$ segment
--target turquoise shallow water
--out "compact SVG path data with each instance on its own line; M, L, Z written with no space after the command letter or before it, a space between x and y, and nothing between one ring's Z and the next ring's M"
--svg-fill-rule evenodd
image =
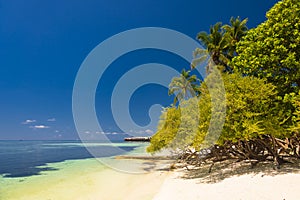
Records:
M45 190L47 190L47 187L53 187L53 185L57 185L61 182L64 182L81 176L84 174L94 173L103 171L107 168L94 158L89 159L69 160L61 162L53 163L46 164L46 166L56 170L48 171L41 171L39 175L37 175L22 177L6 178L0 177L0 200L18 200L24 198L28 195ZM70 186L66 186L64 190L68 190ZM42 195L41 197L32 199L43 199ZM63 188L56 188L61 190Z
M38 175L42 172L56 170L56 168L49 167L48 163L55 163L70 160L76 160L81 159L109 157L130 152L140 145L137 143L129 143L117 142L113 143L93 142L82 143L79 141L0 141L0 174L4 177L25 177L34 175Z
M142 165L141 161L115 160L114 157L117 152L113 152L107 153L107 151L114 150L113 146L122 149L122 152L126 154L141 155L146 154L145 149L147 145L146 143L117 143L111 144L91 143L86 146L91 147L102 148L104 157L96 158L89 154L89 153L82 144L72 141L74 142L50 142L52 143L35 142L31 143L29 142L25 145L18 145L16 149L7 151L10 156L6 155L6 158L11 158L6 160L6 166L2 165L2 171L7 172L0 175L0 200L18 199L23 192L34 193L39 190L44 190L47 185L55 185L61 182L68 182L69 180L84 176L88 174L94 174L112 169L117 172L134 173L138 173L143 170L138 168ZM2 160L4 160L3 146L3 141L2 144ZM7 170L8 165L11 169ZM42 157L46 155L47 159ZM12 157L16 154L16 158ZM25 157L30 155L33 157ZM14 163L18 166L13 166ZM52 162L45 162L49 160ZM16 171L20 169L20 172ZM10 143L12 148L12 143Z

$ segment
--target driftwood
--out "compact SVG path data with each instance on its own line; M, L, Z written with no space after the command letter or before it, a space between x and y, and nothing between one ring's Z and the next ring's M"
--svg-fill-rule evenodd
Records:
M212 163L209 172L213 169L214 163L232 159L238 162L242 161L251 162L251 167L255 167L259 162L270 161L274 163L274 168L280 168L281 165L285 163L291 162L296 159L300 159L300 139L299 135L295 135L289 138L282 139L269 135L265 135L260 138L249 140L240 140L236 142L227 141L223 146L215 145L207 149L204 149L200 151L192 151L188 149L182 153L179 157L180 162L184 162L191 165L199 166L204 163Z

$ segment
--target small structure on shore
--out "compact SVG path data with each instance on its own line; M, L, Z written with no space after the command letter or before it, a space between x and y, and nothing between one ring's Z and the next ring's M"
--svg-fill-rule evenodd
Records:
M123 139L125 140L123 141L127 141L140 142L150 142L151 138L152 137L128 137Z

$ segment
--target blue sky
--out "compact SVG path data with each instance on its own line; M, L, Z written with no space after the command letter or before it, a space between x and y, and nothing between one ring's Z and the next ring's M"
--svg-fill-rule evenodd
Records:
M227 23L231 16L249 17L248 27L252 28L265 20L265 14L277 1L273 0L255 1L222 0L204 1L182 1L178 0L166 1L141 0L137 1L70 0L24 0L0 0L0 56L1 60L0 69L0 139L78 139L72 116L72 89L77 72L85 58L93 48L106 39L120 32L139 27L162 27L176 30L194 38L199 31L208 31L210 25L220 21ZM96 94L96 108L98 117L102 119L100 123L105 132L122 132L114 122L109 106L109 98L117 78L136 65L151 62L157 62L169 65L179 70L188 65L165 52L145 50L146 51L137 51L122 57L112 64L101 81L106 83L104 88ZM133 95L130 106L130 112L137 124L144 125L149 121L148 112L149 106L156 104L167 105L172 102L172 97L167 97L167 89L157 85L140 87ZM101 99L102 105L97 104Z

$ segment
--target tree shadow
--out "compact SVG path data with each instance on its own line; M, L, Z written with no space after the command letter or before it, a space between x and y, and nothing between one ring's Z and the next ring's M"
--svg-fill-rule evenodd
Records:
M28 170L20 172L15 172L11 174L10 173L4 174L3 173L2 177L7 178L17 178L33 176L38 175L42 175L42 172L51 171L55 171L59 170L57 168L49 167L32 167L28 169Z
M247 175L248 174L254 175L269 176L273 176L291 173L300 173L300 161L298 160L292 163L286 163L282 165L279 169L274 168L274 164L271 162L265 162L259 163L254 167L251 166L251 163L243 161L244 162L237 162L232 160L230 161L225 161L216 163L212 166L213 165L207 163L203 164L199 167L192 168L187 166L187 169L182 177L182 178L187 179L192 179L199 178L200 183L216 183L228 178L235 176Z
M170 167L169 167L172 162L174 162L174 160L153 160L149 161L150 160L143 162L143 168L142 168L145 172L160 171L170 171Z

